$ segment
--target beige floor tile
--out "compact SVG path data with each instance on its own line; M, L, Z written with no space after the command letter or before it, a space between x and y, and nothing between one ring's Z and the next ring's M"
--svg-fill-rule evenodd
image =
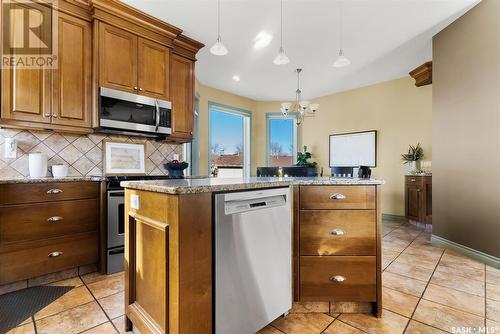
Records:
M496 285L500 285L500 269L498 269L488 266L486 266L486 279L487 283L495 284Z
M382 252L382 268L384 269L392 263L401 253L397 251L387 250L389 249L383 249Z
M422 299L418 305L413 317L413 319L445 331L452 332L453 327L477 327L484 326L484 318L459 310L446 306Z
M486 286L486 297L493 300L500 301L500 285L490 284L492 283L487 283Z
M335 319L323 313L296 313L294 314L290 314L285 317L280 317L274 321L273 321L272 325L281 331L287 334L318 334L325 330Z
M94 272L81 276L82 280L87 284L93 283L99 281L113 277L122 276L124 276L124 271L116 273L110 275L102 274L98 272Z
M427 325L421 323L413 320L411 320L405 332L405 334L445 334L446 332Z
M496 322L488 319L486 319L486 326L491 329L490 330L489 333L500 333L500 322Z
M322 333L327 334L360 334L365 333L360 330L338 320L336 320Z
M113 323L118 330L121 334L128 333L132 333L131 331L129 332L125 332L124 328L125 324L125 316L121 316L117 318L112 320Z
M382 280L383 286L396 290L400 292L412 295L420 298L424 291L426 286L426 282L414 279L396 274L391 272L385 271L382 276Z
M485 298L457 290L433 284L429 284L422 298L457 309L483 317L485 316Z
M382 318L377 318L370 314L341 314L338 319L339 320L370 334L398 334L404 331L409 319L400 315L394 313L387 310L383 310Z
M116 294L108 296L98 300L99 303L102 307L110 319L113 319L118 317L124 315L124 301L125 299L123 291Z
M5 334L35 334L35 331L33 322L32 322L25 324L12 329Z
M393 273L398 274L427 282L430 278L432 274L433 270L432 269L424 268L416 266L409 264L397 262L395 260L386 270Z
M275 328L270 325L269 325L264 328L256 333L257 334L282 334L284 333Z
M486 318L487 318L494 321L499 321L500 323L500 302L498 301L493 300L489 299L486 299Z
M409 242L404 241L395 239L393 240L387 237L391 236L390 235L383 238L382 247L383 250L387 250L399 252L400 253L404 251L405 249L409 244Z
M80 305L86 304L94 300L92 296L88 290L85 286L79 286L69 291L39 311L34 315L36 320L61 312Z
M407 247L403 253L404 254L406 254L414 256L424 256L435 261L439 261L444 250L440 249L434 249L433 247L429 247L418 244L412 243L408 248Z
M478 280L484 283L485 277L485 273L484 269L482 270L476 268L468 267L460 266L462 267L456 267L455 265L451 266L448 264L443 264L439 263L435 271L441 274L445 275L451 280L458 276L464 277L466 278Z
M291 309L290 313L327 313L330 311L329 308L329 302L294 302Z
M396 262L408 264L420 267L429 269L434 270L438 263L439 259L434 259L431 257L427 257L426 255L422 254L420 256L416 256L411 254L403 253L395 260Z
M78 287L83 285L83 282L80 277L72 277L74 278L70 278L58 281L48 284L46 285L53 286L67 286Z
M356 302L344 302L340 301L336 302L331 300L330 305L330 315L335 317L337 313L373 313L373 307L372 303L366 302L368 303Z
M114 327L111 322L110 323L109 321L95 327L82 332L82 334L116 334L118 333L116 329Z
M419 298L414 296L403 293L386 287L383 287L383 307L393 312L404 316L409 318L411 317L416 306L418 304Z
M479 296L484 297L485 291L484 281L481 281L455 275L451 275L438 269L434 274L431 279L431 283L437 284L439 285L469 293Z
M484 269L486 265L473 259L463 255L447 249L444 253L441 259L441 262L446 263L450 263L450 266L460 266L460 267L464 266L471 267L479 269Z
M107 321L106 317L97 303L98 302L90 302L90 303L70 309L49 317L36 321L37 333L40 334L51 334L58 333L71 334L78 333L96 326Z
M88 287L97 300L107 296L120 292L124 290L124 276L122 272L117 275L115 274L104 277L90 283L86 283Z

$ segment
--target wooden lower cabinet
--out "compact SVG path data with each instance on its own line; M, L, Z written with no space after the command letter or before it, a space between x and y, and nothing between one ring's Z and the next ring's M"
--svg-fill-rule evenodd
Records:
M100 205L99 198L99 182L63 182L49 183L0 184L0 285L80 266L88 264L94 264L98 262Z
M359 309L365 311L367 302L372 304L370 308L379 318L382 314L381 223L380 200L380 186L372 185L361 186L354 185L350 186L300 186L300 191L294 191L294 196L300 197L294 199L294 233L295 237L294 250L294 279L296 280L294 296L295 301L306 302L317 302L322 301L359 303Z
M126 330L132 330L132 324L142 333L212 333L212 193L175 195L125 189L127 220L125 226L125 296ZM140 197L140 209L131 209L129 199L132 194Z
M432 176L405 176L405 215L407 219L426 224L432 224Z

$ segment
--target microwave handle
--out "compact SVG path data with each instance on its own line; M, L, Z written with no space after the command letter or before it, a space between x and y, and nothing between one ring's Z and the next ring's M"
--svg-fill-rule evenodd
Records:
M160 120L160 107L158 102L155 98L155 106L156 116L155 132L157 132L159 128Z

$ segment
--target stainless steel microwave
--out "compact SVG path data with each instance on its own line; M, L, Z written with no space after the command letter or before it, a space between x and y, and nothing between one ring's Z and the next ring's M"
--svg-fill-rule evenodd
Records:
M104 132L115 132L129 134L152 136L162 136L171 134L171 102L108 88L100 87L99 103L100 125L100 130Z

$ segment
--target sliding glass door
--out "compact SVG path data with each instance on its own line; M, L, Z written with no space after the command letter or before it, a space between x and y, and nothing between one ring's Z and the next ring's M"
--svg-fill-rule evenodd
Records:
M251 123L251 113L247 111L218 104L213 103L209 103L209 113L210 117L209 132L209 171L212 176L225 178L226 177L246 177L250 175L251 157L251 145L250 141Z

